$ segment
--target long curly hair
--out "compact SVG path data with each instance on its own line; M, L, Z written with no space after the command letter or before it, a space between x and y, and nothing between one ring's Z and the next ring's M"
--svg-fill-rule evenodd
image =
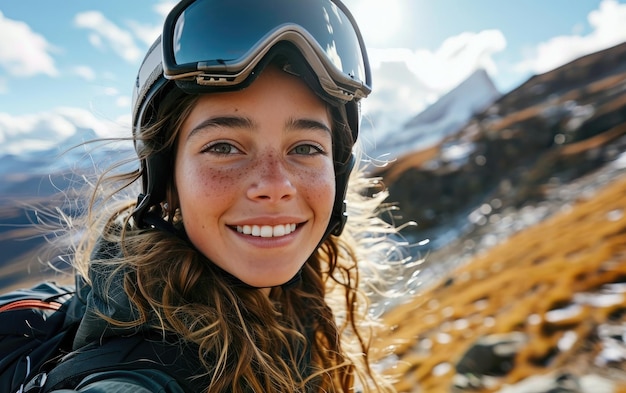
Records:
M171 171L165 200L162 205L162 218L176 228L174 232L137 228L132 219L134 200L116 201L117 196L137 185L141 178L141 169L121 172L113 170L103 173L96 182L85 219L86 230L76 249L74 261L80 274L88 280L90 263L110 264L124 275L124 289L136 310L137 318L131 321L106 320L113 326L129 328L150 327L194 345L205 373L201 376L210 381L207 392L353 392L357 388L364 392L393 391L391 385L370 366L372 331L377 328L377 317L368 312L370 304L366 289L395 275L390 273L386 276L377 273L377 265L384 265L387 272L403 264L402 257L392 261L391 254L398 251L396 242L388 238L395 230L378 217L386 195L384 191L370 197L365 191L374 185L376 179L366 179L362 170L355 170L351 176L348 192L350 218L342 236L329 236L303 266L300 282L290 288L276 287L271 290L269 297L260 291L230 280L186 239ZM156 121L140 135L147 142L156 137L163 138L157 149L173 152L181 125L198 96L179 94L171 97L160 106ZM340 113L331 108L334 122L334 149L351 149L350 131ZM121 245L121 256L105 260L94 260L93 252L98 238ZM138 159L144 159L157 151L144 148ZM362 271L368 272L368 283L363 282Z

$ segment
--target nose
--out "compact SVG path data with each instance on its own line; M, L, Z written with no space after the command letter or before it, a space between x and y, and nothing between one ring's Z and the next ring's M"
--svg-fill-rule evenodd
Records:
M296 188L291 180L291 176L285 162L279 158L274 154L267 154L264 158L257 161L251 171L252 182L247 191L248 198L260 201L278 202L278 201L291 199L296 194Z

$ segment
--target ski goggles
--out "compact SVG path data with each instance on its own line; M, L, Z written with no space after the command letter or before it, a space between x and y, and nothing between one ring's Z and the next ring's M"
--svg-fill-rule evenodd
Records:
M327 95L345 102L366 97L371 91L371 73L364 43L356 22L345 6L337 0L183 0L174 7L165 20L162 36L162 58L163 74L166 79L175 81L180 88L189 83L199 87L235 88L243 83L254 73L255 67L275 45L286 41L294 45L318 78L320 86Z

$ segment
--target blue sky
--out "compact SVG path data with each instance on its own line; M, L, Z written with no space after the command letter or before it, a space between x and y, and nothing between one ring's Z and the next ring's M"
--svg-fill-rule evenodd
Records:
M365 102L364 111L383 113L397 120L408 119L465 79L477 68L485 68L501 92L507 92L534 74L545 72L582 55L626 41L626 0L529 0L513 2L496 0L344 0L359 22L367 43L374 70L374 93ZM111 0L98 2L81 0L0 0L0 153L43 149L73 134L79 128L92 128L101 136L129 133L132 86L138 66L149 45L159 33L159 26L173 2L165 0Z

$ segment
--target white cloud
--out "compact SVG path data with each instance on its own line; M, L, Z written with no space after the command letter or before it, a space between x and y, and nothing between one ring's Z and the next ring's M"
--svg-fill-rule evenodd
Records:
M166 0L162 0L157 4L153 7L154 11L163 17L163 20L171 10L177 3L177 1Z
M84 65L78 65L80 66L75 66L73 69L74 74L75 74L88 81L92 81L94 80L96 76L95 72L91 67Z
M119 27L114 23L109 20L99 11L88 11L77 14L74 20L75 25L81 28L92 30L89 39L92 45L101 48L106 44L116 53L125 60L132 63L140 59L142 52L138 47L135 42L132 35L127 31Z
M482 68L493 76L498 72L492 57L495 53L505 50L506 40L499 30L486 30L478 33L464 33L446 39L438 49L431 51L422 49L412 50L404 48L388 49L369 49L368 53L373 69L373 93L364 102L364 113L377 114L375 128L387 128L397 126L418 113L431 103L466 79L476 70ZM383 112L385 119L381 118Z
M128 136L130 128L130 121L126 118L121 118L116 121L104 120L97 117L91 112L81 108L65 107L60 107L50 111L24 115L14 115L0 112L0 154L21 154L49 149L59 145L59 143L75 135L80 129L92 129L98 137Z
M98 34L93 33L88 35L88 41L89 41L91 45L98 49L103 50L106 48L102 39Z
M621 4L614 0L603 0L600 4L598 9L591 12L588 16L588 22L592 29L590 33L586 35L575 34L558 36L539 44L525 60L516 65L516 70L523 72L544 73L585 55L613 46L626 41L626 4ZM575 31L580 31L579 27L575 26Z
M118 107L125 108L129 108L131 105L131 98L127 96L118 96L116 100L116 104Z
M143 24L136 21L127 21L130 32L121 28L109 20L101 13L97 11L84 12L77 15L75 19L75 23L78 27L90 29L92 32L88 38L90 43L95 47L102 50L105 49L107 43L112 50L129 62L134 62L139 59L143 54L142 50L136 45L135 39L148 46L152 45L162 31L162 23L165 17L169 12L178 2L170 0L163 0L153 6L153 9L161 18L158 24Z
M370 46L377 46L387 44L390 38L402 33L403 27L407 23L406 18L406 0L384 0L384 6L381 6L381 0L349 0L344 2L357 21L365 42Z
M446 92L457 85L468 77L477 69L482 68L495 75L498 71L492 58L493 54L503 51L506 46L506 40L500 30L485 30L478 33L463 33L446 39L441 46L434 52L424 51L417 51L412 59L411 68L416 74L421 77L424 83L436 91Z
M106 87L102 89L102 93L107 96L115 96L119 94L119 92L117 88L113 87Z
M27 77L39 74L54 76L58 75L54 60L49 52L54 50L53 46L47 42L43 36L33 31L26 23L6 18L0 10L0 67L4 68L11 76Z
M65 139L73 134L76 129L67 119L54 113L47 112L34 115L29 115L15 116L5 113L0 113L0 153L20 154L24 152L24 149L33 150L42 150L50 148L60 141Z
M115 120L115 123L118 127L118 132L113 134L113 136L128 136L128 130L132 129L131 128L132 120L132 116L128 113L120 116Z
M176 1L164 0L153 6L153 10L160 15L161 19L157 25L142 24L135 21L131 21L128 23L130 28L138 39L148 46L152 45L159 35L161 34L163 22L166 16L177 3Z
M162 26L149 25L141 24L135 21L129 22L129 26L137 38L141 41L148 46L152 45L157 38L162 32Z
M57 115L65 118L78 128L92 129L99 137L105 137L126 135L129 131L125 124L121 124L105 119L99 118L89 111L81 108L69 107L60 107L55 109L53 113Z

